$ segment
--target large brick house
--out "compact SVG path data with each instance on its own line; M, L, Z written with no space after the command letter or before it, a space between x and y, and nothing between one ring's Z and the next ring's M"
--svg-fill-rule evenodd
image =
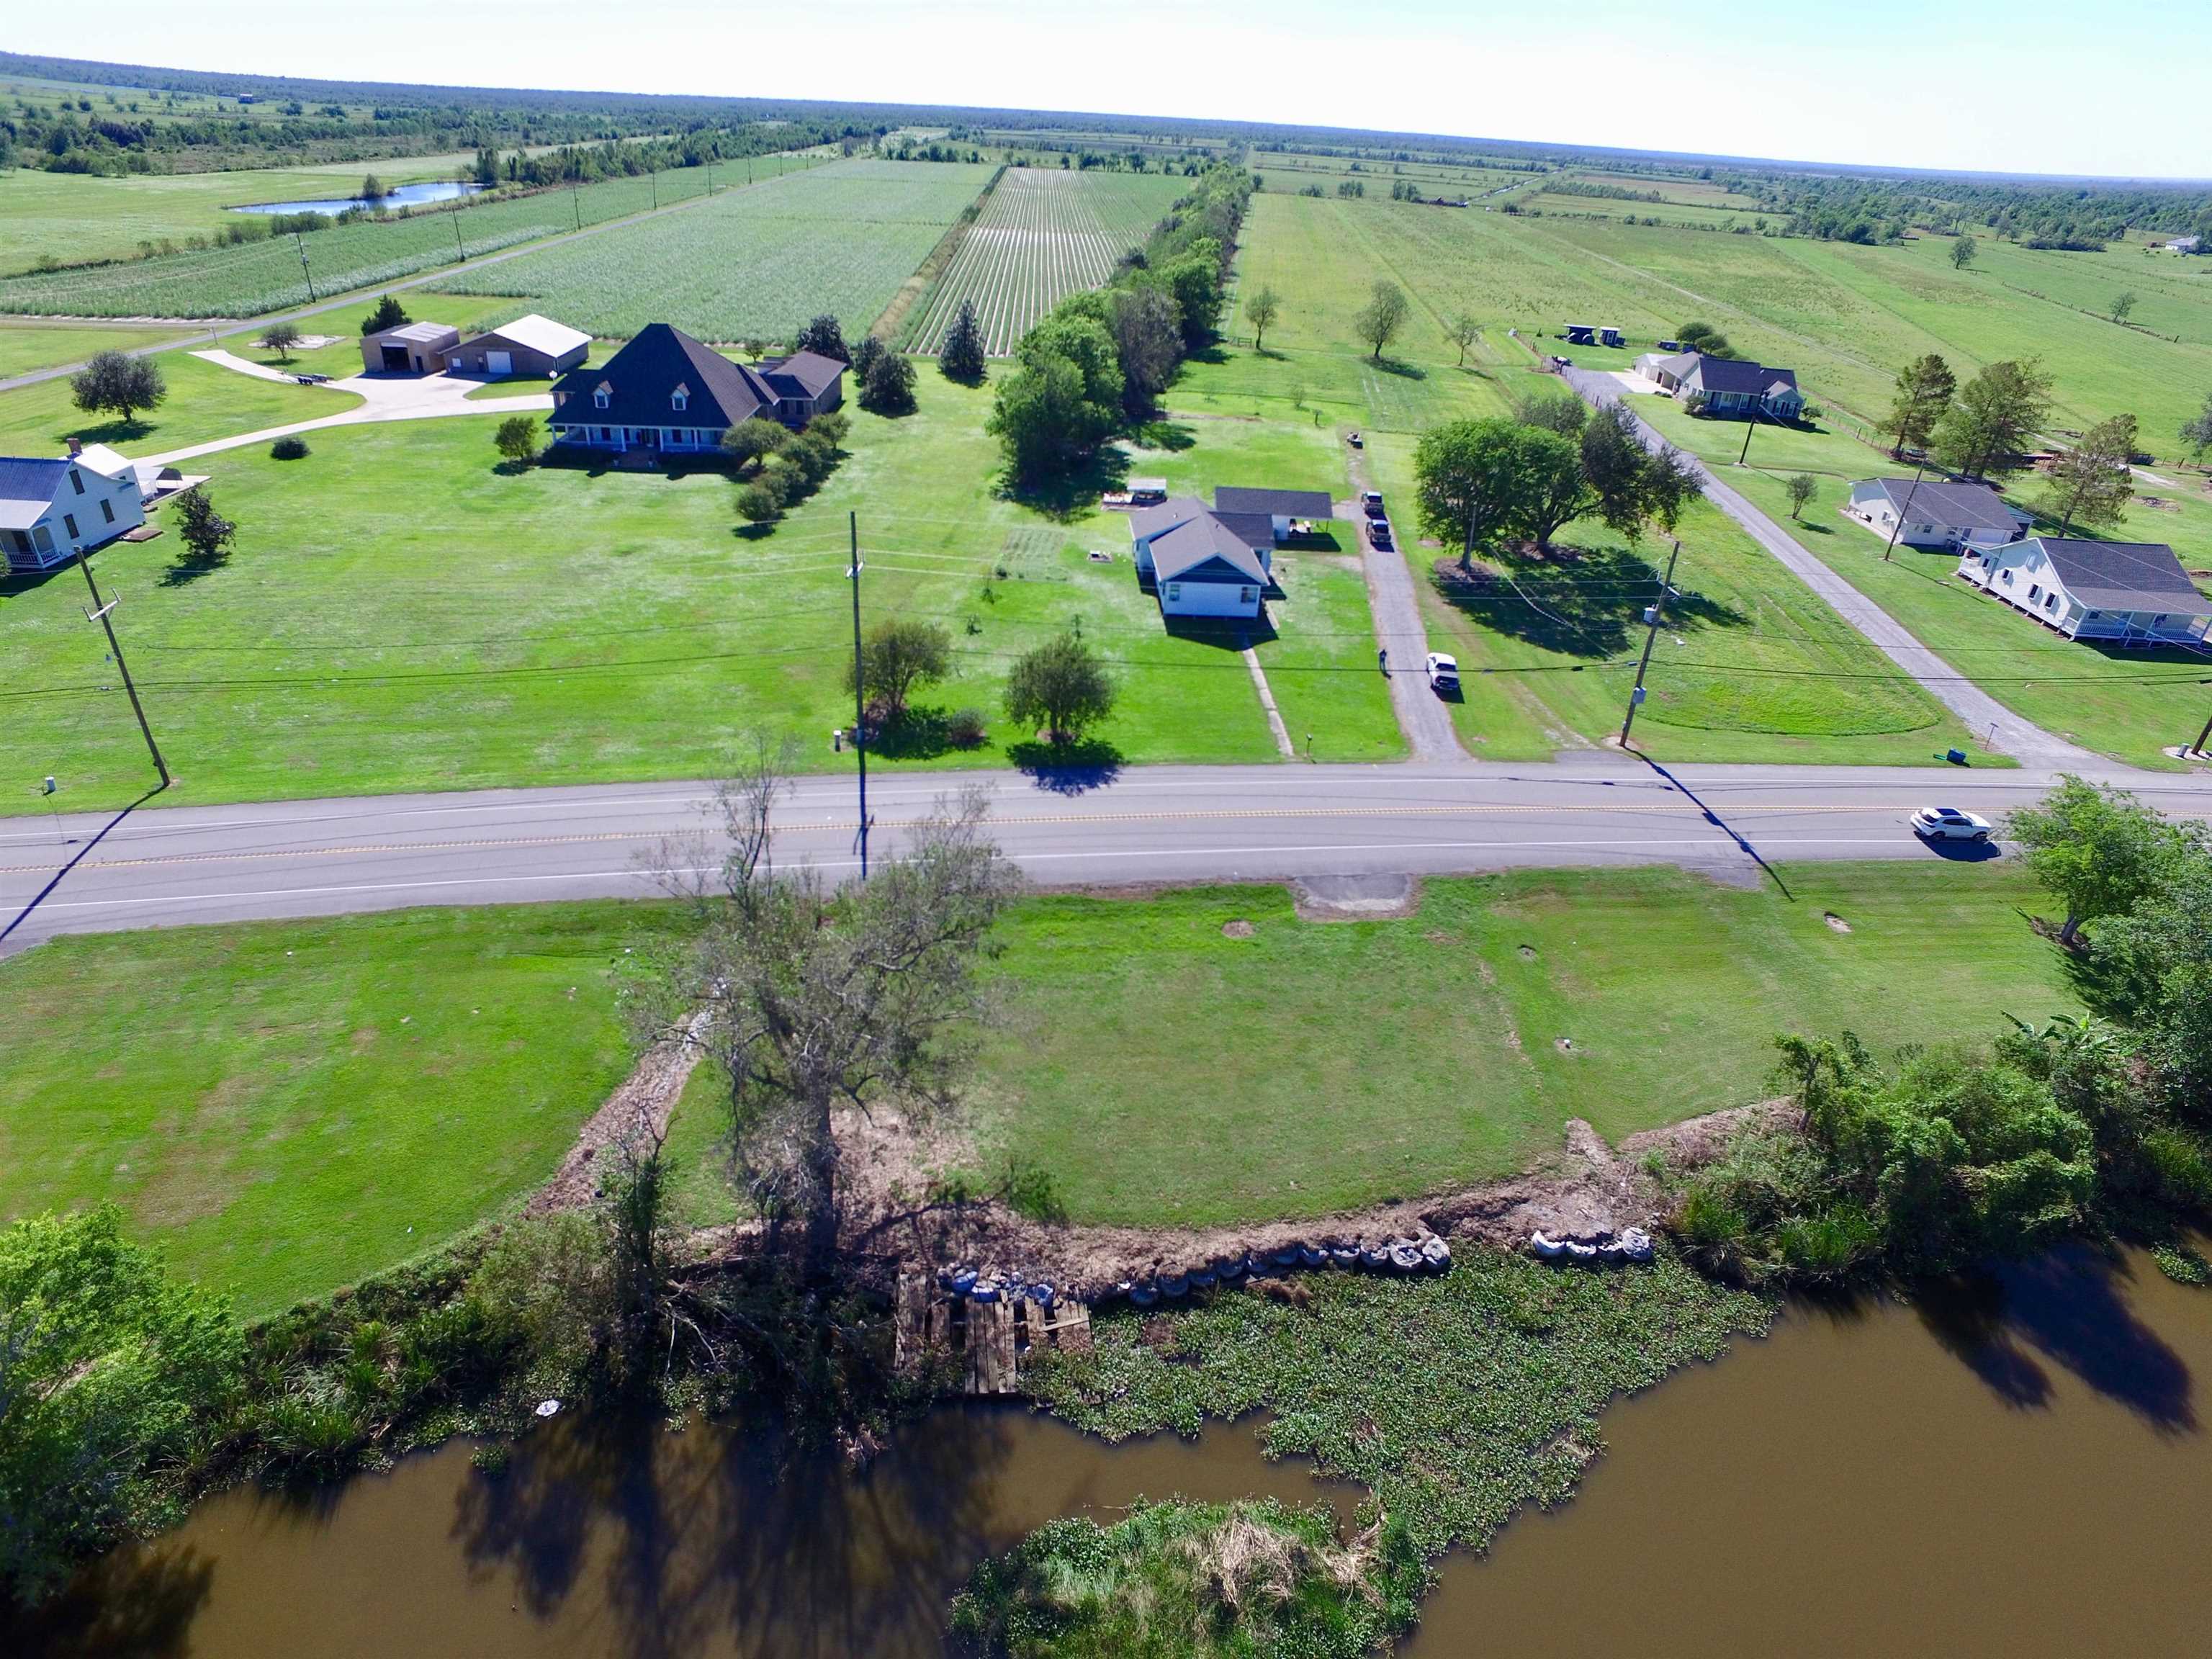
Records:
M749 419L764 416L796 428L840 406L845 363L807 352L749 366L736 363L670 325L655 323L644 328L602 367L581 368L564 375L553 387L554 409L547 421L556 444L621 453L641 449L655 453L700 453L718 449L725 431Z

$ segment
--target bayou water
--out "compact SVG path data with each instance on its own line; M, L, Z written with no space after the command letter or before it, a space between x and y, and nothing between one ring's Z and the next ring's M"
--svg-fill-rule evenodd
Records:
M2204 1652L2212 1471L2202 1379L2212 1374L2212 1292L2172 1285L2137 1256L2118 1267L2069 1252L1937 1302L1795 1305L1771 1334L1613 1407L1604 1422L1610 1449L1568 1506L1516 1519L1486 1556L1448 1559L1409 1650L1416 1656L1721 1654L2172 1655ZM461 1659L532 1656L937 1655L946 1602L975 1563L1057 1514L1106 1515L1139 1496L1327 1498L1348 1516L1357 1492L1261 1456L1249 1425L1218 1425L1193 1443L1163 1438L1113 1448L1021 1411L948 1407L913 1428L864 1473L725 1427L559 1422L520 1445L502 1474L480 1474L459 1445L307 1498L238 1490L208 1502L173 1535L110 1558L29 1629L0 1630L0 1649L12 1654L240 1659L270 1654Z

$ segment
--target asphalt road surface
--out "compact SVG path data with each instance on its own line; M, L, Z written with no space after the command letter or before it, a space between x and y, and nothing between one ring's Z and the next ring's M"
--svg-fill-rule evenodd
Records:
M991 791L994 834L1036 883L1054 886L1672 863L1743 881L1777 879L1766 866L1804 860L2002 857L1998 848L1932 850L1911 835L1905 818L1921 804L1958 805L1994 817L2039 795L2050 777L2027 770L1949 771L1772 767L1658 767L1613 754L1558 763L1133 769L1109 781L1066 781L1054 787L1018 773L878 778L871 785L872 853L884 855L951 789L970 781ZM655 866L710 872L717 857L702 785L654 784L185 807L0 821L0 954L59 933L380 909L656 893ZM781 810L777 858L846 875L859 868L854 782L849 777L801 780ZM2111 772L2173 814L2212 814L2212 779Z

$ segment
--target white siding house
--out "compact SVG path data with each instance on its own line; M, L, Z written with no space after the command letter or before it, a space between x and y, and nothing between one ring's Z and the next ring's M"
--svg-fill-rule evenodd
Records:
M1179 498L1135 512L1131 519L1133 557L1140 583L1152 588L1164 615L1218 618L1257 617L1267 590L1273 585L1272 560L1273 537L1267 519L1249 519L1241 526L1226 520L1193 498Z
M2212 603L2194 586L2170 547L2161 544L2123 544L2036 537L1992 548L1967 548L1957 570L1962 580L2015 606L2069 639L2110 641L2124 645L2179 645L2204 647L2212 625Z
M2031 521L2028 516L2007 504L1998 492L1986 485L1955 483L1942 480L1882 477L1855 482L1844 513L1887 540L1894 532L1900 544L1939 549L2002 546L2023 538Z
M60 459L0 457L0 549L4 550L9 570L33 574L57 567L82 550L94 550L144 523L143 493L134 468L125 459L103 446L84 450L73 443L70 453Z
M1794 421L1801 417L1805 404L1793 370L1767 367L1744 359L1720 358L1692 350L1667 357L1646 353L1638 360L1638 372L1677 398L1703 397L1705 411L1716 415L1763 415L1778 420Z

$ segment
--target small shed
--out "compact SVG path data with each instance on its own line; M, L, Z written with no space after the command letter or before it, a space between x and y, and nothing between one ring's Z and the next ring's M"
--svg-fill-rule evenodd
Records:
M1605 325L1599 329L1599 343L1610 347L1620 347L1625 343L1621 331L1617 326Z
M1140 506L1158 504L1167 500L1168 488L1165 477L1132 477L1127 480L1127 489L1132 504Z
M499 379L512 375L548 377L567 372L582 363L589 350L592 337L585 332L533 313L459 343L448 356L449 368L458 372Z
M1593 325L1565 324L1565 337L1568 343L1583 345L1595 344L1595 330Z
M427 322L412 322L364 336L362 342L364 370L368 373L428 374L443 372L459 338L459 331L452 325Z

